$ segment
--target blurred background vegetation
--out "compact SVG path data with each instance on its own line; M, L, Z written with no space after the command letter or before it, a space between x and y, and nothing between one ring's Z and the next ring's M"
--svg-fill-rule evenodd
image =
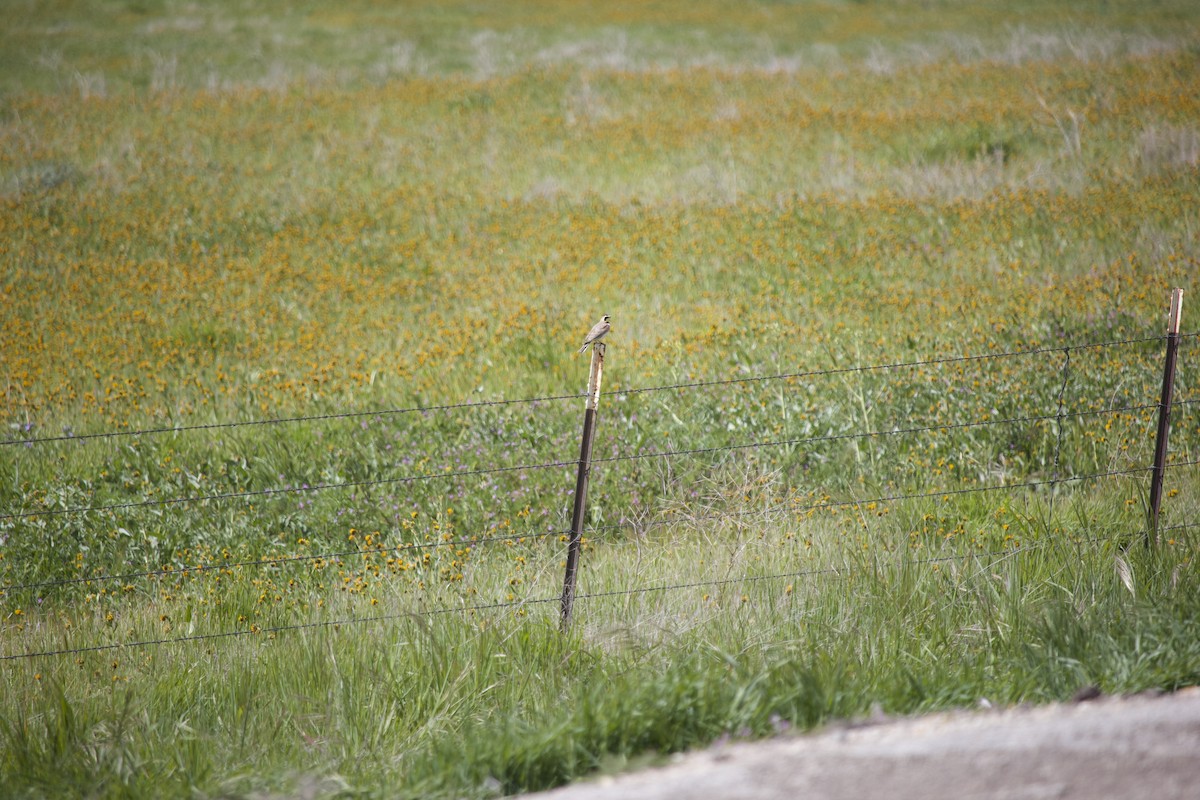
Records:
M1194 554L1195 339L1182 342L1162 554L1123 550L1142 534L1169 291L1196 275L1200 137L1200 16L1191 3L810 2L782 3L266 3L250 2L7 3L0 39L0 563L6 784L31 797L94 784L100 796L288 792L478 796L545 786L745 729L752 736L883 705L896 713L977 702L1061 699L1088 682L1115 692L1196 682ZM574 350L600 314L612 314L581 588L580 624L564 638L552 630L588 362ZM138 651L87 650L164 639ZM426 408L540 398L538 403Z

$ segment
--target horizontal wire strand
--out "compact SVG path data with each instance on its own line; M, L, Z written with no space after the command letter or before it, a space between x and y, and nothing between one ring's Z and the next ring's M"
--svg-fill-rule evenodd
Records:
M244 427L334 420L428 412L451 411L576 399L587 396L583 392L506 400L465 402L325 414L141 429L129 431L113 431L8 440L0 440L0 446L31 445L70 441L83 442L108 438L131 437L198 431L208 431ZM1038 355L1069 350L1081 350L1139 344L1166 339L1161 335L1157 336L1000 352L863 366L691 382L617 390L615 394L628 395L702 387L896 369ZM1178 334L1180 339L1200 336L1200 333Z
M900 429L824 435L787 440L775 440L707 448L699 448L636 454L593 459L591 463L608 463L629 460L702 454L745 449L788 446L866 438L957 430L1011 424L1049 421L1107 414L1112 414L1155 409L1158 404L1147 404L1135 406L1074 412L1063 414L1040 415L963 423L955 423Z
M509 472L575 466L578 460L501 467L436 473L427 473L411 476L308 485L296 487L277 487L255 490L140 501L95 506L16 513L0 515L0 520L79 513L109 511L146 507L155 507L220 500L253 498L306 493L337 489L360 488L384 485L392 485Z
M168 638L117 643L59 650L30 652L0 656L0 661L12 661L61 656L175 644L183 644L253 635L271 635L276 633L381 622L410 617L429 617L452 613L464 613L530 606L561 602L561 596L544 598L528 598L517 601L500 602L418 611L409 611L363 617L356 617L235 630ZM749 575L738 577L578 594L575 599L580 601L693 588L817 576L841 573L834 568L814 569L760 576ZM1009 557L1049 546L1055 542L1046 541L1003 550L913 560L910 564L928 564L975 560L988 557ZM1082 543L1098 543L1114 541L1109 539L1093 538Z
M101 439L227 429L243 427L312 422L454 410L463 410L520 404L530 404L582 398L586 393L578 393L505 400L463 402L426 406L418 406L361 411L228 422L208 423L180 426L143 429L127 431L113 431L0 441L0 445L29 445L70 441L82 442Z
M384 620L408 616L494 609L560 601L558 597L507 603L499 603L370 617L206 634L191 637L135 642L59 651L4 656L1 660L8 660L88 652L128 647L185 642L261 633L268 633ZM940 364L1102 347L1161 340L1166 337L1147 338L1002 353L809 372L670 385L621 391L617 394L628 394L747 382ZM714 448L631 455L597 460L607 462L640 458L661 457L831 440L904 434L1013 423L1044 421L1062 416L1071 417L1154 409L1160 404L1147 405L1073 413L1068 415L1053 415L995 420L889 431L877 431L777 442L763 442ZM1150 467L1117 470L1050 481L1040 481L903 495L894 495L866 500L854 500L799 506L790 505L744 513L760 514L765 513L798 512L838 507L859 506L872 503L939 497L1011 489L1029 488L1056 483L1066 483L1108 477L1133 475L1151 471ZM383 553L417 548L476 544L508 540L554 536L556 532L514 534L510 536L437 543L415 543L373 550L364 550L208 565L126 575L71 579L60 583L106 580L162 574L182 575L188 572L255 564L267 564L291 561L313 561L376 552ZM409 411L427 411L577 398L583 395L561 395L519 400L456 404L434 407L363 412L200 426L193 426L186 429L210 429L216 427L229 427L401 413ZM499 472L576 465L577 460L452 473L442 473L366 482L351 482L310 487L306 490L360 486ZM270 489L247 493L236 493L195 498L182 498L94 508L44 511L25 514L0 516L0 519L132 507L138 505L159 505L303 491L296 489ZM732 583L801 576L806 573L787 573L773 576L745 576L741 578L657 587L642 587L626 590L578 595L577 599L584 599ZM985 555L1011 555L1043 545L985 554L973 554L940 558L935 560L956 560L981 557ZM86 439L117 435L130 436L142 433L174 432L185 428L167 428L152 431L91 434ZM11 444L86 438L81 435L18 441L5 441L0 444ZM14 585L0 589L4 591L53 585L59 581L40 584ZM1186 467L1200 463L1200 459L1167 463L1166 468ZM1199 527L1195 524L1181 524L1160 529L1160 533L1180 529ZM634 522L589 529L593 531L631 526ZM1175 401L1181 406L1196 404L1198 400ZM657 520L647 524L666 524L673 520ZM1200 334L1183 334L1179 338L1190 338ZM734 516L726 513L715 517Z
M567 535L570 531L549 531L513 534L499 537L454 540L443 542L418 543L326 553L208 564L114 575L102 575L23 584L16 584L0 587L0 593L82 583L103 582L155 576L179 576L188 573L247 566L268 566L279 563L326 560L362 555L389 553L405 550L457 546L468 546L523 539L545 538ZM1151 466L1127 470L1109 471L1049 480L943 490L932 492L818 503L805 505L790 504L749 511L687 516L686 522L711 521L736 517L806 512L916 499L928 499L976 493L1035 488L1057 484L1134 475L1153 470ZM588 527L586 533L625 529L646 529L678 523L678 519L659 519L636 522L624 522ZM1169 467L1186 466L1196 462L1170 463Z
M148 577L186 577L188 573L230 569L252 566L270 566L289 563L327 561L362 555L390 554L413 550L434 549L441 547L471 547L507 541L515 541L568 535L569 531L557 531L533 532L468 539L453 539L448 541L403 543L388 547L363 548L336 552L286 556L230 562L211 562L169 569L148 570L121 574L107 574L22 584L14 584L0 587L0 594L26 590L84 583L97 583L129 580Z
M288 487L275 487L263 489L101 505L0 514L0 520L95 512L101 512L223 500L311 493L320 491L400 484L519 471L529 471L578 465L577 460L436 473L428 473L412 476ZM604 463L772 447L778 447L843 440L973 428L1120 413L1158 408L1157 404L1144 405L1056 414L938 425L904 429L874 431L747 443L714 447L625 455L594 459L592 463Z
M947 498L961 495L1036 488L1106 478L1131 476L1152 471L1153 467L1141 467L1125 470L1116 470L1063 478L958 489L947 489L929 492L885 496L801 505L787 504L749 511L727 512L705 515L691 515L681 519L640 522L630 521L588 528L592 532L643 527L647 528L680 522L711 521L730 518L805 512L911 500ZM1200 462L1196 461L1171 466L1184 466Z

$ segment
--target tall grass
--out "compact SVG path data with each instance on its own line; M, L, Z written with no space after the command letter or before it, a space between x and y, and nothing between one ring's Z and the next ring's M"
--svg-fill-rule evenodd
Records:
M785 6L516 4L181 6L149 2L98 12L85 4L29 4L0 35L0 293L0 656L0 783L11 796L488 796L546 787L728 737L768 736L862 714L1064 699L1086 685L1110 692L1171 689L1197 682L1195 534L1195 338L1182 343L1161 545L1142 546L1168 289L1190 285L1197 268L1197 15L1190 3L875 5ZM557 609L586 363L573 352L598 314L613 315L574 625L560 634Z
M575 625L566 636L558 632L556 604L430 616L392 586L384 588L379 621L33 660L5 668L6 697L24 697L5 713L3 770L29 794L48 796L94 785L102 796L297 791L308 787L393 796L484 796L547 787L653 753L666 754L723 736L754 737L865 714L874 706L895 714L950 707L1066 699L1085 685L1116 693L1187 686L1198 679L1196 585L1190 547L1172 546L1153 557L1139 546L1123 553L1071 526L1020 546L981 553L948 545L921 554L846 541L833 524L810 521L719 532L687 526L647 541L595 546L587 555ZM132 604L118 639L158 628L151 603ZM43 626L22 636L26 647L54 647L62 635ZM608 588L703 583L711 586L605 596ZM552 597L557 571L536 589ZM786 577L744 582L743 577L778 573Z

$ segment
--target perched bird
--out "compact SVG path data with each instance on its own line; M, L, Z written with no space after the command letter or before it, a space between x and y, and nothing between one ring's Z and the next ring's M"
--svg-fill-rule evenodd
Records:
M583 353L589 346L603 338L610 330L610 318L607 314L602 317L601 321L591 328L584 341L583 346L579 349L578 353Z

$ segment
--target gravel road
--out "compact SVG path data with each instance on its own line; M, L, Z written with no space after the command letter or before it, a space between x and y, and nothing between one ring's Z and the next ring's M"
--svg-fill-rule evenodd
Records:
M1138 800L1197 800L1200 796L1200 687L1169 695L1120 698L1104 697L1079 703L997 710L963 711L831 727L815 733L749 743L726 744L680 756L667 766L573 785L527 797L543 800L783 800L862 800L914 798L925 800Z

